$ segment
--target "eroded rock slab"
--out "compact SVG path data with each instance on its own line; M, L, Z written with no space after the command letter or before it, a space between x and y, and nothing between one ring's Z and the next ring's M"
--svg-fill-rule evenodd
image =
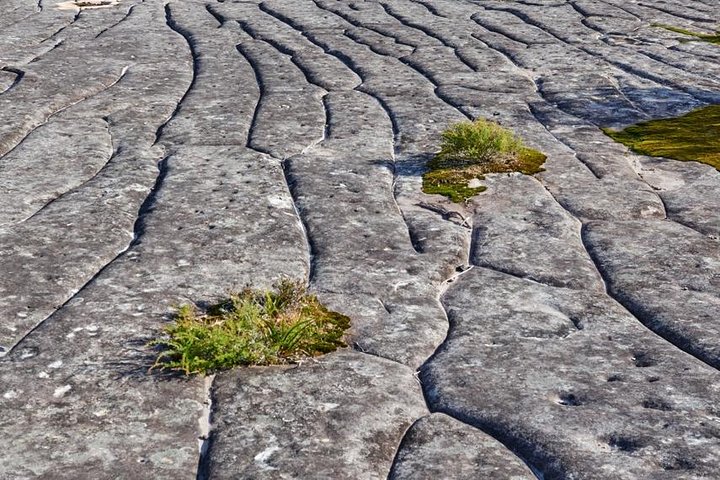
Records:
M280 0L230 2L125 0L98 8L7 0L0 17L0 345L8 352L0 361L0 426L6 442L0 478L194 478L210 467L211 478L387 478L419 478L583 478L717 478L719 474L717 346L717 172L706 166L636 156L604 135L599 127L619 128L644 119L673 116L718 100L720 50L657 24L712 34L715 11L707 0L629 3L618 0L559 2L420 0ZM207 394L203 382L147 373L155 352L144 344L159 333L174 303L210 301L248 283L266 288L283 276L305 280L328 306L351 316L350 349L294 368L246 369L217 376L214 428L198 462L197 425ZM497 120L548 156L544 172L532 178L500 175L487 178L488 192L463 205L421 193L421 176L449 123L479 117ZM430 357L422 370L422 393L412 373Z
M436 413L418 420L408 431L398 452L393 468L388 478L395 480L426 478L450 478L458 480L484 478L501 478L511 480L527 480L536 478L527 466L495 439L471 426L462 423L446 415Z
M712 476L718 462L720 422L717 409L718 391L717 371L672 346L648 330L611 298L589 293L545 286L476 267L462 276L443 298L452 323L448 339L435 357L424 368L421 375L431 409L456 417L484 430L508 445L548 478L676 478L677 474L695 477Z
M251 478L342 478L375 479L387 478L388 470L404 432L416 419L427 412L419 387L411 369L390 361L351 351L344 351L331 354L316 361L308 361L298 366L242 369L216 377L213 397L216 404L213 419L213 441L209 456L209 476L218 479Z
M716 340L720 330L716 313L720 307L720 243L680 224L669 221L647 222L592 223L588 225L585 236L590 250L607 279L609 292L654 331L682 349L691 353L716 368L720 367L720 346Z

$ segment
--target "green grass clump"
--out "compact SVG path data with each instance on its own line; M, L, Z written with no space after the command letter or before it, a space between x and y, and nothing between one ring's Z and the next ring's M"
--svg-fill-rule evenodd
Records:
M711 43L720 45L720 30L714 34L706 34L692 31L678 27L668 25L660 24L653 24L654 27L662 28L673 32L692 37L694 37L694 39L685 39L685 41L691 41L695 39Z
M602 129L606 134L615 140L625 145L638 154L658 157L662 157L685 161L695 161L711 165L720 171L720 105L714 105L695 110L685 115L675 118L661 119L642 122L619 131L608 129Z
M203 373L227 369L240 365L267 365L293 363L305 357L313 357L328 353L346 345L343 340L344 334L350 325L350 319L342 314L330 311L320 303L316 296L308 294L303 284L284 279L271 291L261 291L246 289L238 293L231 294L229 298L202 311L193 305L183 305L178 308L173 322L164 328L165 337L150 343L162 349L153 367L182 371L186 374Z
M530 175L540 172L547 156L538 151L525 147L521 139L512 132L498 124L487 120L479 119L472 122L468 121L457 123L443 132L440 152L427 164L428 170L423 176L423 192L430 194L438 194L448 197L452 202L460 203L485 190L484 186L470 187L469 183L475 179L482 180L487 173L519 172Z

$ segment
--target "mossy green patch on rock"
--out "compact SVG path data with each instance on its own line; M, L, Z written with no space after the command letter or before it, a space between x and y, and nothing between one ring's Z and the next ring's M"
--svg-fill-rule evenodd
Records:
M178 308L174 322L165 327L165 337L149 343L162 349L153 367L182 371L186 374L203 373L226 369L239 365L266 365L292 363L306 357L313 357L331 352L345 345L343 338L346 330L350 327L350 319L346 316L329 310L320 303L316 296L308 294L302 284L285 279L271 291L259 291L248 288L238 293L231 294L229 298L202 311L193 305L184 305Z
M458 203L466 201L471 197L486 190L486 186L472 186L473 180L483 180L485 174L496 173L518 172L530 175L541 172L546 156L542 153L524 146L522 140L510 131L498 124L490 121L480 119L472 122L461 122L450 127L444 132L440 151L427 165L428 170L423 176L423 192L429 194L439 194L447 197L452 201Z
M694 32L683 28L667 25L661 24L653 24L654 27L662 28L673 32L692 37L695 37L692 39L684 39L684 41L689 41L698 40L720 45L720 30L714 34L706 34L698 32Z
M625 145L638 154L659 157L663 157L685 161L695 161L711 165L720 171L720 105L714 105L695 110L681 117L653 120L639 123L628 127L620 131L608 129L602 129L605 133L615 140Z

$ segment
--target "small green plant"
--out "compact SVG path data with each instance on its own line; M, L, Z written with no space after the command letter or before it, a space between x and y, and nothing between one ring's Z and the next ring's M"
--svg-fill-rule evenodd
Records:
M466 121L455 124L443 132L440 152L427 164L428 170L423 176L423 192L430 194L438 194L448 197L452 202L460 203L485 190L485 186L469 186L473 180L482 180L487 173L519 172L530 175L540 172L547 156L540 152L526 147L520 138L497 123L481 119L472 122Z
M708 34L696 32L681 28L663 24L653 24L652 27L662 28L673 32L695 38L689 39L683 39L684 42L691 41L703 41L715 44L720 44L720 30L714 34Z
M320 303L315 295L308 294L305 287L298 282L284 280L276 284L273 291L258 291L247 288L238 293L231 294L229 298L202 311L193 305L183 305L178 308L173 322L164 328L165 337L149 343L162 349L153 367L182 371L186 374L204 373L231 368L240 365L264 365L293 363L305 357L312 357L331 352L345 345L343 337L350 324L350 319L342 314L330 311Z
M651 156L662 157L685 161L695 161L711 165L720 171L720 105L713 105L698 109L680 117L654 120L642 122L628 127L620 131L609 129L602 129L606 134L615 140L625 145L638 154Z

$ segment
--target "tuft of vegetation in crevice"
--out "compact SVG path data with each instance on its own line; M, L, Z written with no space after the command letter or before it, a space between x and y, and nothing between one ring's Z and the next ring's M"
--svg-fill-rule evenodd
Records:
M344 333L350 326L350 319L346 316L329 310L321 304L315 295L309 294L302 283L284 279L267 292L248 288L232 294L228 298L201 311L196 305L183 305L178 307L173 322L164 328L165 336L149 343L161 350L153 367L181 371L187 375L199 373L205 374L242 365L269 365L295 363L304 358L320 356L345 346Z
M428 171L423 175L423 192L429 194L437 194L445 196L455 203L465 202L471 197L486 190L486 186L473 186L475 180L483 180L485 174L496 173L518 172L530 175L541 172L546 156L540 152L529 148L514 133L494 122L482 119L471 121L465 121L453 125L443 132L440 152L427 164Z
M696 161L710 165L720 171L720 105L713 105L698 109L679 117L645 121L618 131L607 128L603 129L604 133L639 154L658 157L662 157L685 161Z
M652 27L662 28L669 31L695 38L684 39L680 40L685 42L694 41L704 41L709 43L716 44L720 45L720 30L714 34L707 34L698 32L694 32L683 28L662 24L653 24Z

